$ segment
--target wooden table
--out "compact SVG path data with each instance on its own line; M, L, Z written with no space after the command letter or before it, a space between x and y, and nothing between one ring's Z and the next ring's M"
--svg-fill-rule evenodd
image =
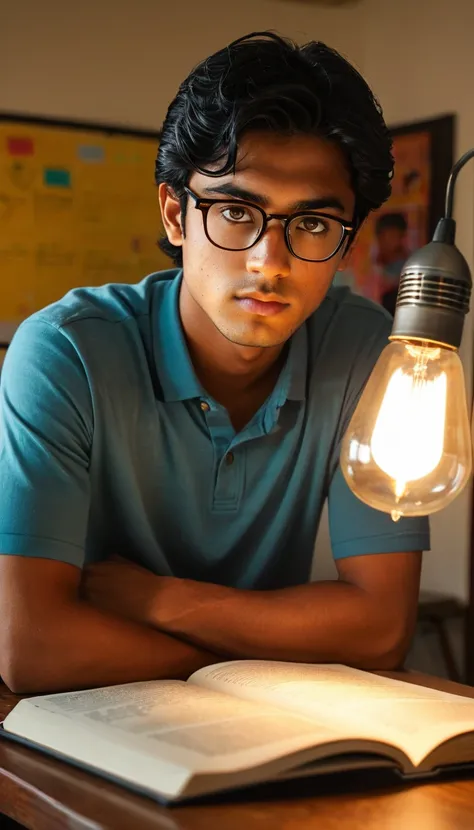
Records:
M237 795L215 798L198 805L164 808L145 798L134 795L121 788L34 751L3 741L0 745L0 811L32 830L179 830L303 830L449 830L471 830L474 826L474 776L427 783L401 784L388 772L356 773L269 786ZM474 688L418 674L385 673L389 676L456 693L474 697ZM0 721L19 699L0 684ZM0 827L5 827L0 815Z

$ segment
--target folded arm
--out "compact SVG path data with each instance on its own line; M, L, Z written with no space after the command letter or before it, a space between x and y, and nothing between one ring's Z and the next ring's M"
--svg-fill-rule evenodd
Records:
M338 560L339 581L315 583L270 591L240 590L223 586L167 577L157 577L142 569L124 562L107 562L94 566L87 572L86 585L90 596L97 604L112 608L198 646L237 658L256 658L313 662L341 662L364 668L392 669L402 663L415 627L421 563L421 552L405 552L352 557Z
M80 568L57 561L3 555L0 559L0 674L6 684L16 693L36 693L75 689L168 677L184 678L197 669L218 659L203 649L138 623L97 608L79 597Z

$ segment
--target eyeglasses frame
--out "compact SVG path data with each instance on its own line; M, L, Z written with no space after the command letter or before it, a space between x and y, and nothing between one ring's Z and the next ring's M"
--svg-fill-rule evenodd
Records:
M282 221L284 230L286 246L291 254L302 261L313 262L325 262L333 258L341 249L345 241L356 229L355 225L332 215L323 212L307 210L289 214L268 214L258 205L249 201L237 199L209 199L201 197L189 188L184 186L185 192L193 199L195 208L201 211L202 215L205 234L210 243L221 250L238 251L248 250L258 243L265 233L270 220L275 219ZM256 239L249 245L244 248L227 248L216 243L210 236L208 230L208 212L214 204L233 204L247 206L259 212L263 221L262 228ZM335 250L327 258L315 260L304 258L296 254L292 248L289 231L290 224L296 217L313 216L319 218L332 220L338 222L342 228L341 238Z

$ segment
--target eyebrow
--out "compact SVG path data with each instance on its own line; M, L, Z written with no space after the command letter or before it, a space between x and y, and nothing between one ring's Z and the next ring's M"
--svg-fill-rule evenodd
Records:
M269 206L269 198L241 187L233 183L229 183L217 184L203 189L203 195L208 195L217 194L252 202L264 208ZM338 197L328 195L318 198L298 201L290 206L290 213L308 210L309 211L317 211L323 209L331 208L344 213L346 208Z

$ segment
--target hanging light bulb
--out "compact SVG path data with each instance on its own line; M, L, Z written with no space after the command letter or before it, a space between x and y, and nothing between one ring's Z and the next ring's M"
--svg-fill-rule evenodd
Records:
M442 508L454 499L469 479L471 471L471 445L462 365L457 352L424 342L418 344L401 340L392 343L384 350L367 384L345 435L341 451L342 470L349 485L357 496L374 508L390 513L395 521L403 515L426 515Z
M413 254L405 264L402 271L390 344L383 351L368 381L347 429L341 446L340 465L348 485L360 499L376 509L390 513L395 522L402 516L426 515L442 509L456 497L469 480L472 467L472 450L463 369L457 351L461 341L464 319L469 307L472 282L467 262L455 246L455 224L452 216L454 183L460 169L474 154L474 149L465 154L454 167L448 183L445 216L439 223L431 243Z

